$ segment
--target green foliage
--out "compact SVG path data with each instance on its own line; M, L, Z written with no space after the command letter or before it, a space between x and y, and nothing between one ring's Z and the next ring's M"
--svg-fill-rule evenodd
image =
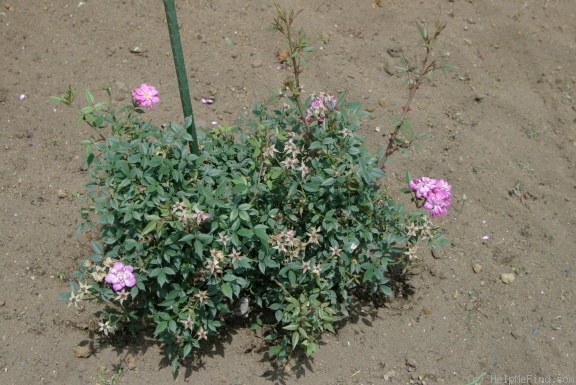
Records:
M76 91L71 87L73 86L69 85L67 91L60 96L50 96L51 101L60 102L66 105L70 106L74 100L76 96Z
M390 197L379 181L386 175L378 164L382 154L370 154L357 130L366 113L358 102L348 102L344 94L336 98L322 93L302 101L299 80L305 54L311 50L304 32L293 35L292 25L295 15L279 9L272 29L282 33L289 43L293 73L282 89L265 102L254 105L250 115L242 114L236 123L198 132L197 142L180 124L171 123L161 128L139 118L143 111L136 105L113 106L97 102L88 90L84 96L89 105L81 110L80 120L94 128L95 135L83 142L89 178L87 197L91 204L82 210L80 231L98 228L100 240L92 243L92 251L72 275L71 291L59 297L77 307L85 298L103 301L108 305L98 324L105 336L123 329L133 333L144 329L164 344L175 372L182 359L191 356L201 340L217 334L220 328L234 316L251 316L253 330L261 329L269 346L269 353L282 360L299 351L311 356L324 332L334 332L336 322L348 316L349 309L358 301L357 293L393 295L389 283L389 265L408 263L417 242L426 238L435 247L444 241L422 212L410 212ZM133 267L136 285L115 292L105 279L116 261ZM393 125L411 141L417 138L403 115ZM438 33L423 36L425 42L431 43ZM393 141L394 150L405 144ZM189 143L200 150L191 153Z
M434 238L434 233L423 214L407 212L380 188L379 180L384 174L377 166L377 157L368 152L356 130L365 114L358 103L347 103L343 95L322 122L312 120L305 129L296 106L255 105L251 116L244 116L233 126L221 125L200 135L200 156L191 154L186 143L191 139L182 126L171 122L164 130L138 118L140 109L128 105L117 109L97 104L86 94L92 105L82 110L82 119L95 128L97 135L86 141L86 164L90 171L89 196L93 203L82 229L98 224L101 229L101 241L93 243L93 252L81 264L71 291L106 301L110 306L102 316L101 330L107 333L123 328L134 331L147 327L165 344L175 370L181 359L190 355L200 339L215 334L241 299L247 299L256 316L254 328L267 326L270 352L282 359L298 348L311 355L321 334L334 331L334 323L344 317L355 300L353 293L357 287L390 295L388 267L421 238ZM124 299L103 281L106 270L116 260L133 267L138 282ZM267 310L274 313L273 320L262 321ZM104 125L112 131L110 136L103 135Z

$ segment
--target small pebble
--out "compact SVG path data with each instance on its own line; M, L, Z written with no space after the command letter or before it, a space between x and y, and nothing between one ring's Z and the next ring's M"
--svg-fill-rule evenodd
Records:
M417 362L417 361L410 357L407 357L406 360L406 364L411 367L414 368L416 368L418 363Z
M251 64L252 68L258 68L262 66L264 64L262 59L258 58L257 58L253 60Z
M474 273L478 274L480 273L482 268L481 264L474 264L472 268L474 272Z
M479 93L474 95L474 101L479 102L486 98L486 95L485 94L481 94Z
M85 344L87 345L79 345L73 348L73 352L74 354L77 358L87 358L91 356L94 352L94 348L89 344Z
M124 359L126 365L129 370L134 370L136 367L137 358L135 356L131 355L127 357L126 357L125 361Z
M282 49L278 51L277 51L276 55L280 63L283 63L289 56L290 58L290 51L286 49Z
M387 108L389 104L389 100L388 97L383 97L379 99L379 105L383 108Z
M500 275L500 280L505 284L509 284L515 281L515 274L513 273L504 273Z

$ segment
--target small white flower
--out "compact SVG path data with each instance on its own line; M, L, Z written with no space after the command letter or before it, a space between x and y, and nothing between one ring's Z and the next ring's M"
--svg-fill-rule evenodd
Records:
M285 167L291 169L295 169L295 165L297 165L298 161L296 158L286 158L285 160L281 162Z
M120 302L120 305L123 305L123 301L128 299L130 295L130 293L125 291L125 289L121 289L123 290L119 291L114 299Z
M407 236L410 237L415 237L417 234L417 232L419 229L420 228L413 223L409 224L411 225L406 226L406 228L408 231Z
M79 282L79 293L81 293L81 297L89 293L89 289L93 286L91 285L87 285L87 283L85 282Z
M299 154L300 152L299 148L296 146L292 140L291 138L285 145L284 152L293 156Z
M99 320L98 324L99 326L99 331L104 333L107 337L111 332L113 335L114 331L114 327L110 326L110 320L103 322L103 320Z
M270 146L266 148L263 154L264 157L266 158L270 158L274 157L274 153L277 153L280 152L276 149L274 144L271 144Z
M217 274L222 273L222 270L219 264L219 260L215 258L211 259L208 259L207 262L207 267L211 274Z
M233 262L234 262L238 261L241 257L241 253L234 248L233 247L232 252L229 256L231 257L232 261Z
M69 307L72 305L73 305L78 309L80 309L81 308L79 304L83 299L83 293L81 292L71 292L71 295L70 295L68 307Z
M417 246L415 245L409 245L408 249L404 253L409 259L410 260L418 259L417 255L416 257L416 252Z
M332 256L339 256L339 255L342 250L343 249L339 249L336 245L335 247L330 247L330 250L332 254Z
M222 242L226 247L227 243L231 240L231 237L222 233L220 233L218 238L217 241Z
M184 325L185 329L186 328L193 330L194 326L194 321L192 320L190 315L188 315L187 319L179 321Z
M205 339L207 340L207 332L201 327L198 331L196 335L197 335L198 339L198 340Z
M199 291L199 293L194 295L195 298L198 298L198 300L201 304L205 304L209 298L207 291Z
M106 272L104 268L100 266L95 266L95 271L91 273L91 274L93 278L96 282L99 282L103 281L106 275Z
M322 270L321 266L320 266L317 264L316 263L312 269L312 273L318 276L320 276L320 273Z
M310 169L310 168L305 165L302 161L300 166L296 168L297 171L301 171L302 175L302 179L303 178L309 173Z

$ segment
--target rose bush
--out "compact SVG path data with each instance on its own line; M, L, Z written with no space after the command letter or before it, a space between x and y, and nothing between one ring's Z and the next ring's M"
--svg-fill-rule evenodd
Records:
M323 333L334 331L335 323L349 315L349 311L358 301L357 293L391 295L389 265L408 263L418 242L424 240L437 247L443 240L424 212L412 212L392 198L380 183L385 174L379 164L380 154L372 154L364 145L364 138L357 132L363 118L368 115L357 102L348 102L345 95L334 96L322 91L303 100L299 80L301 55L311 50L302 31L295 40L289 33L294 14L287 15L280 10L274 28L284 33L290 43L294 77L286 81L285 87L265 102L254 104L250 115L244 114L232 125L224 124L198 131L198 141L184 126L174 123L159 127L141 119L142 107L151 107L159 102L159 91L145 83L133 90L133 104L118 106L96 103L90 91L84 94L89 105L81 110L81 119L92 127L96 134L83 142L89 179L87 196L90 202L79 230L97 229L100 240L92 242L93 252L79 262L79 269L72 274L71 291L60 296L78 308L82 300L93 299L108 304L99 319L100 331L109 336L120 330L135 332L143 330L164 343L174 371L199 346L199 341L214 335L233 316L249 317L253 329L261 328L271 354L282 360L298 349L312 355ZM422 178L411 181L410 187L432 216L444 213L450 203L450 186L445 182Z

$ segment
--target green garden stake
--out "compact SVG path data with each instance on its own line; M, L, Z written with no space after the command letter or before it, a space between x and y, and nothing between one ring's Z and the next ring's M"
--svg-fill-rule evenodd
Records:
M164 4L168 28L177 77L184 116L184 124L187 131L192 137L192 141L189 145L192 153L199 156L199 151L196 131L188 83L186 73L178 24L175 8L174 0L164 0Z

